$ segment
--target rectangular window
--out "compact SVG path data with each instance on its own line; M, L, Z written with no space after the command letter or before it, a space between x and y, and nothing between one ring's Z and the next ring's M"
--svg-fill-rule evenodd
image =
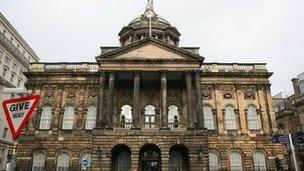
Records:
M0 52L0 60L1 60L4 53L1 49Z
M17 71L18 67L18 66L14 61L13 64L13 70L16 71Z
M3 69L2 76L5 78L7 74L7 70L8 72L7 68L4 67Z
M302 80L299 85L301 94L304 94L304 81Z
M11 58L7 56L6 55L4 62L7 66L9 66L11 62Z
M4 138L4 140L7 136L8 128L6 127L4 127L2 138Z
M15 76L15 74L13 73L11 73L10 82L14 82Z
M20 77L18 80L17 87L21 87L22 79Z

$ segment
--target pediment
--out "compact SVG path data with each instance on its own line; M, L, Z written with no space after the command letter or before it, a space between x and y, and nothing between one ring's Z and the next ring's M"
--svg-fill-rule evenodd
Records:
M160 59L164 60L169 59L186 59L186 57L181 55L182 54L175 53L169 50L162 47L156 45L152 43L149 43L131 50L115 57L112 59L131 59L138 60L143 59L143 60L147 59L151 60L156 59L154 60Z
M134 43L127 46L121 47L96 57L97 61L100 60L134 60L138 61L143 60L191 60L202 61L204 58L196 54L194 54L181 48L167 44L167 43L163 42L150 38L149 38Z

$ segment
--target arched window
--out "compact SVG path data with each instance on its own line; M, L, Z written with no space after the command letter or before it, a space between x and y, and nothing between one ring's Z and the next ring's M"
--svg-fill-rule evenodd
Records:
M86 120L85 127L86 130L91 130L96 127L96 121L97 107L95 106L90 106L87 110Z
M169 171L182 171L183 169L183 158L180 152L176 151L174 151L170 153L169 164L170 168Z
M229 154L230 166L230 170L233 171L239 171L243 170L243 166L242 157L241 153L237 151L234 151Z
M209 151L209 170L212 171L219 171L220 169L219 156L217 152L213 151Z
M147 105L145 108L145 127L148 128L153 128L155 127L154 123L155 125L155 118L156 120L155 116L156 114L155 110L156 108L152 105Z
M267 160L265 153L262 151L257 151L253 153L253 160L254 170L257 171L266 171L267 169L267 164L266 160Z
M122 151L124 152L120 152L118 156L118 167L117 165L118 171L129 171L130 169L131 160L130 153L126 151Z
M91 154L88 152L84 153L83 153L81 157L81 162L80 160L81 164L81 170L86 170L91 167ZM84 164L85 163L87 164Z
M259 117L257 113L256 107L252 106L249 106L247 110L247 115L248 129L251 130L259 130L260 128L260 124Z
M204 123L205 127L209 130L213 130L215 129L214 120L212 109L211 107L205 106L203 107L204 119Z
M75 112L74 107L70 106L67 106L65 109L63 118L62 129L65 130L71 130L73 129L74 119Z
M120 118L122 122L124 119L125 127L127 128L131 128L132 120L132 107L128 105L125 105L121 107L121 111Z
M176 105L172 105L168 107L168 119L169 127L176 127L178 126L179 118L180 120L178 108Z
M52 115L52 111L51 107L46 106L42 108L42 111L40 120L40 124L39 129L44 130L49 130L51 126Z
M57 161L57 171L69 171L70 161L70 157L68 153L66 152L61 152L58 154Z
M236 130L237 128L237 124L235 110L233 106L227 106L225 110L224 118L225 122L225 129L228 130Z
M45 167L45 163L46 159L45 153L44 153L40 151L38 153L37 151L33 157L33 161L32 170L35 171L43 171Z

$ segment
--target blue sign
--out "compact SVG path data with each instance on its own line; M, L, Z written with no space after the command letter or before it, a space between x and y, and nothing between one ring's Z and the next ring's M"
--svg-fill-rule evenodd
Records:
M292 134L292 137L293 143L304 143L304 132L299 132Z
M87 165L88 167L88 160L87 159L83 159L82 161L82 165L86 167Z
M288 134L273 134L272 136L272 140L276 143L280 143L285 144L289 143L289 138ZM295 132L297 133L291 134L291 135L293 143L304 143L304 132Z
M273 133L272 138L275 143L280 143L285 144L289 143L289 139L288 135L280 134L274 134Z

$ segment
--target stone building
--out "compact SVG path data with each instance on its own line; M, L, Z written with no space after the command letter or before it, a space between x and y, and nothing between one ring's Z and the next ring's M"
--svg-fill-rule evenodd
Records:
M304 128L304 72L297 77L291 80L293 85L294 92L295 93L287 97L283 97L275 96L273 99L277 123L279 131L283 133L290 133L303 132ZM299 162L299 166L300 168L304 168L304 143L299 143L301 144L296 144L296 148L297 158ZM286 153L288 164L290 168L294 168L292 161L292 157L289 144L286 147Z
M26 82L26 78L23 73L29 69L30 62L38 62L39 60L35 53L9 22L0 11L0 102L2 102L2 99L9 98L11 94L4 94L3 91L4 88L9 88L24 87L24 83ZM1 106L0 111L0 170L6 169L7 157L13 142L5 120L3 112Z
M74 170L161 171L189 170L193 171L210 170L274 170L274 160L277 156L283 160L283 149L281 145L273 143L270 136L276 129L275 116L272 107L269 78L273 74L268 72L265 64L261 63L242 64L238 63L205 63L204 58L199 54L199 47L179 47L180 32L167 21L156 14L149 0L145 13L132 21L119 32L121 47L101 47L101 54L96 57L96 62L92 63L85 62L75 63L32 63L30 71L25 75L29 78L26 85L30 93L41 95L41 100L19 141L18 154L18 167L23 170Z

